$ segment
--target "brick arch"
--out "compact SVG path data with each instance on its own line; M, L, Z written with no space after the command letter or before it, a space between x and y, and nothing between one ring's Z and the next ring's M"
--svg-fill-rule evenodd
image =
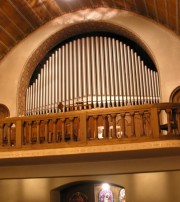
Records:
M92 21L88 21L88 22L77 23L60 30L54 34L52 35L37 48L26 63L20 79L18 87L17 106L17 111L18 115L23 115L25 110L25 99L26 91L29 85L30 80L33 73L40 61L45 57L49 50L50 50L58 44L71 37L73 37L77 35L82 34L93 32L108 32L123 36L137 43L140 47L144 49L154 63L155 65L156 63L154 57L149 48L145 45L143 41L132 32L124 28L114 24L105 22Z

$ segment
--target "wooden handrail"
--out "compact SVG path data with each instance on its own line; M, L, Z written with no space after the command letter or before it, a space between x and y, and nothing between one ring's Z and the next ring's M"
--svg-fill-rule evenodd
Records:
M74 146L82 144L82 145L100 140L105 141L111 144L112 140L120 143L122 141L132 142L135 140L144 141L169 137L180 137L180 103L162 103L160 104L149 104L137 106L128 106L120 107L102 108L56 113L32 116L15 117L0 119L0 148L11 147L16 148L34 146L41 147L41 145L49 145L55 144L61 146L68 146L72 145Z

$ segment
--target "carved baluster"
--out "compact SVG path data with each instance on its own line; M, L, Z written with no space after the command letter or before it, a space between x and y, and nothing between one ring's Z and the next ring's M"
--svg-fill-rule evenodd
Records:
M134 120L135 112L130 112L131 122L131 136L134 137L135 135L135 125Z
M113 129L112 138L116 138L116 116L118 115L114 114L112 116L113 125Z
M61 118L62 126L62 142L66 141L65 140L65 118L63 118L62 120Z
M103 120L104 130L103 137L105 138L109 137L109 124L107 115L103 115Z
M141 123L142 129L141 136L144 136L145 135L144 124L144 111L140 111L139 115L140 114Z
M112 132L113 134L112 130L112 126L113 128L112 123L112 116L110 115L108 115L108 124L109 122L108 129L108 134L107 138L110 139L112 138Z
M48 136L49 130L48 126L49 120L46 120L44 121L45 125L45 143L49 142L48 141Z
M92 139L91 135L91 131L90 118L89 116L86 117L87 129L87 139Z
M29 139L28 143L31 144L32 140L32 124L33 122L31 120L29 123L28 121L28 126L29 136L28 141Z
M37 137L37 142L39 145L40 141L40 125L41 121L36 121L37 125L37 129L36 127L37 132L37 136L36 139Z
M57 119L53 119L53 136L52 141L55 142L57 141Z
M11 146L11 125L13 124L9 123L7 125L7 142L8 146Z
M168 129L167 133L168 135L172 134L171 120L171 109L166 109L167 117L167 123Z
M74 129L73 131L74 127L74 117L73 117L71 118L70 119L70 141L73 141L74 133Z
M121 124L122 132L122 136L126 137L126 136L125 132L126 134L125 127L125 113L122 113L120 114L121 118Z
M23 131L23 135L22 139L24 146L27 142L27 128L26 127L27 123L25 121L22 123Z
M97 139L98 137L98 116L94 116L93 119L94 117L94 127L95 125L94 132L94 139Z

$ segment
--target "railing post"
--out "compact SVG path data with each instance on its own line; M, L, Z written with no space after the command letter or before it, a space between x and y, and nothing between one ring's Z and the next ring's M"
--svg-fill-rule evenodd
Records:
M22 131L23 131L22 124L22 120L20 119L21 120L17 120L16 123L16 147L18 148L22 146L22 134L23 136Z
M86 111L81 111L80 118L80 142L86 142L87 140L87 116Z
M158 109L156 108L151 108L151 123L152 133L153 137L159 137L160 136L159 121L159 116Z

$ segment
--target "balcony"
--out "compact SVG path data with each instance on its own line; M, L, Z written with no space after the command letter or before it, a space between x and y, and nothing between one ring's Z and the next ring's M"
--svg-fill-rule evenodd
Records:
M31 158L34 154L33 151L39 152L41 151L44 155L70 155L75 154L82 155L82 153L94 153L134 151L141 151L166 148L180 148L179 142L180 136L180 104L176 103L162 103L160 104L151 104L136 106L113 107L109 108L86 109L42 115L7 118L0 120L0 143L1 159L12 158L19 158L23 156L22 152L31 151ZM56 149L56 154L52 152ZM42 155L38 153L34 155Z

